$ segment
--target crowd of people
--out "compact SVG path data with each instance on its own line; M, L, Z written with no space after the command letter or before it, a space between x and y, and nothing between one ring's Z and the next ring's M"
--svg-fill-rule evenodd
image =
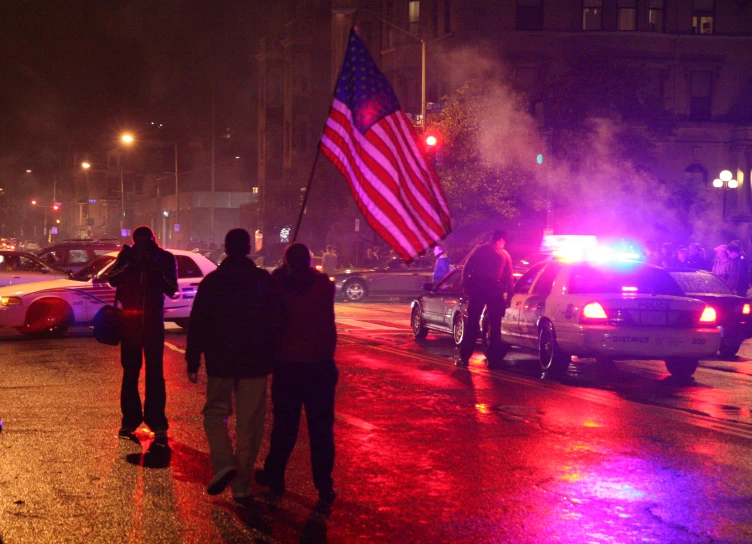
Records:
M709 270L720 278L738 295L745 296L750 286L750 272L742 243L738 240L734 240L726 244L722 244L715 247L712 255L708 256L704 248L698 243L691 243L687 246L681 245L675 247L672 243L665 243L659 248L657 243L653 241L645 242L645 261L666 268L679 268Z

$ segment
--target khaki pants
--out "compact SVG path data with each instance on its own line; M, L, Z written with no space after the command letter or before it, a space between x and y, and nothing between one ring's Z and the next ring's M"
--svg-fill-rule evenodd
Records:
M210 448L210 458L214 475L226 467L235 467L240 472L231 484L233 495L243 495L249 492L254 464L258 454L263 435L266 404L267 377L235 379L231 378L220 378L208 376L206 403L203 412L204 418L203 422ZM232 400L233 390L235 397L236 427L236 444L234 453L227 420L233 413L233 404Z

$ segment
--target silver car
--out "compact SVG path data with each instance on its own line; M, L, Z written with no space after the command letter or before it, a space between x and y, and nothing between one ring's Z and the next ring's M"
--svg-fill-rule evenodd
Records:
M59 279L67 277L65 271L54 268L46 264L37 257L29 253L14 251L6 251L0 251L0 287L5 286Z
M421 294L425 283L432 282L433 276L434 260L423 257L419 257L409 264L398 258L391 259L374 269L348 269L335 271L330 277L336 287L337 297L353 302L360 302L369 297L415 297Z

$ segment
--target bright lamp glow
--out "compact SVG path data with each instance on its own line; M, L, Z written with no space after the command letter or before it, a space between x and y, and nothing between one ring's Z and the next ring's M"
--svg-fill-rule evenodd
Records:
M733 179L730 179L727 184L728 188L733 189L738 188L738 181Z
M91 166L92 165L88 162L82 162L81 164L82 168L87 169L89 169Z
M742 308L742 314L749 315L752 309L749 303L745 303Z
M728 170L723 170L720 174L719 176L722 181L727 182L731 180L732 180L733 176L732 172Z
M429 146L433 146L437 145L437 139L435 136L431 135L430 134L427 138L426 136L426 144Z
M706 306L700 318L700 323L714 323L717 318L716 311L710 306Z
M715 178L717 179L713 180L713 187L718 188L719 188L723 187L724 183L721 179Z
M604 310L600 304L596 302L592 302L584 306L582 313L583 317L590 319L607 319L608 317Z
M130 144L134 141L134 137L131 134L127 133L121 136L121 140L123 143Z

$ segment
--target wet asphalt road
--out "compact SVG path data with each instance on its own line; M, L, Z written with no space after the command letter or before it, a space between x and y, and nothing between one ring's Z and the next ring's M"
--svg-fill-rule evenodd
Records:
M306 433L302 434L288 470L288 493L277 508L259 501L245 508L234 504L228 491L216 498L204 493L211 475L201 417L204 387L187 383L182 355L186 337L182 331L169 332L165 359L172 455L153 453L149 431L138 431L139 442L119 441L119 350L98 344L84 332L57 340L0 339L0 478L0 539L4 544L48 542L694 542L752 542L752 344L744 345L737 361L703 361L693 380L682 382L668 377L661 362L625 362L605 370L587 362L573 367L561 381L541 380L532 355L513 351L502 369L487 371L478 351L468 370L455 369L450 337L430 335L421 345L411 340L407 303L336 305L340 340L336 357L341 371L337 402L335 483L339 496L328 519L313 511L316 495L310 479ZM258 466L269 447L265 438Z

